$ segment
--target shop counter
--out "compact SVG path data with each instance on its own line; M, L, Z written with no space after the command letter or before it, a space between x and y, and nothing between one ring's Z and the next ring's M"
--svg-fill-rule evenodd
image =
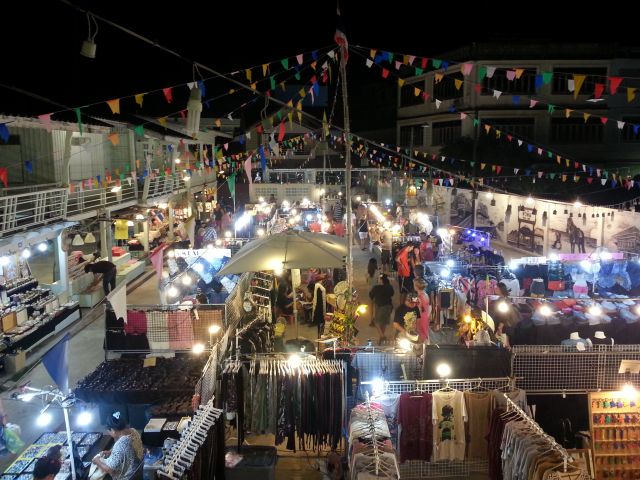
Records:
M63 432L45 432L31 445L26 448L10 466L6 468L2 475L2 480L32 480L36 460L45 455L48 449L55 445L62 445L67 448L67 433ZM99 452L108 448L113 442L112 438L99 432L72 432L72 439L78 447L78 452L85 466L88 467L92 458ZM71 476L68 449L63 447L64 462L60 472L54 480L69 480Z

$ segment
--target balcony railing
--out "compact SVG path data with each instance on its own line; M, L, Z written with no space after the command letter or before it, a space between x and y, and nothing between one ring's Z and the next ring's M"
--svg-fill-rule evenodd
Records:
M10 233L48 224L54 222L63 220L66 216L67 190L60 188L0 197L0 236Z
M123 208L136 204L138 200L137 191L137 184L135 180L126 179L120 182L120 189L117 188L117 182L113 180L105 186L91 189L80 190L76 189L73 193L68 193L67 208L66 214L69 219L84 214L100 209L111 207L114 209Z

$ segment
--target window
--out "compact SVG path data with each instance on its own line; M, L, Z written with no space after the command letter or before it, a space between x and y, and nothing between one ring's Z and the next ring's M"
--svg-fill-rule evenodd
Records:
M461 120L455 121L432 123L432 146L441 145L445 145L461 137Z
M424 145L423 136L423 127L419 125L411 125L407 126L400 126L400 138L399 145L405 148L411 148Z
M625 123L623 129L619 130L620 134L620 138L622 142L627 143L636 143L640 142L640 128L635 128L634 130L634 125L640 125L640 117L624 117L623 120Z
M606 84L607 68L603 67L591 68L559 67L553 69L552 94L561 95L573 95L573 92L569 91L568 85L568 81L573 79L574 74L582 74L587 76L580 90L580 94L591 95L594 93L596 83Z
M602 123L598 117L592 117L585 123L582 118L551 118L551 141L554 143L601 143L603 139L604 128Z
M483 80L483 88L482 95L493 95L493 90L501 91L503 94L516 95L535 94L535 83L536 69L526 69L519 78L510 81L507 77L507 70L499 67L491 78L485 77Z
M455 82L456 79L463 80L463 75L460 71L449 75L445 75L440 82L436 83L435 76L433 78L433 98L440 100L446 100L460 98L463 96L464 84L460 89L456 89Z
M494 119L483 119L483 122L489 124L495 128L502 131L506 134L510 134L525 138L534 138L534 132L535 122L534 118L496 118Z
M422 96L422 91L424 90L424 86L423 82L414 83L406 84L401 87L400 94L400 107L405 107L419 105L423 103ZM415 95L415 88L418 88L420 91L418 95Z

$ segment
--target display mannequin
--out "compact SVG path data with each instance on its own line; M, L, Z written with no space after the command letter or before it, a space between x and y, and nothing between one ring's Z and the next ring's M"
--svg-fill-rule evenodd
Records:
M593 336L592 343L595 345L614 345L614 339L606 336L606 334L602 331L596 331Z
M579 350L583 350L587 347L592 347L592 342L588 339L583 339L579 336L579 332L571 332L568 339L562 340L561 345L575 347Z

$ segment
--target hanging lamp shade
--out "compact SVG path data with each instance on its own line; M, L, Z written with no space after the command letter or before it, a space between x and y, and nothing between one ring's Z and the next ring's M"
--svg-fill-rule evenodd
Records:
M85 242L80 234L76 234L72 242L72 245L75 246L81 246L85 244Z
M96 243L96 239L93 233L92 232L88 232L84 239L84 243L89 244L91 244Z
M201 92L197 86L191 89L190 95L187 106L187 111L186 130L189 135L194 138L196 137L199 131L200 119L203 107L201 101Z

